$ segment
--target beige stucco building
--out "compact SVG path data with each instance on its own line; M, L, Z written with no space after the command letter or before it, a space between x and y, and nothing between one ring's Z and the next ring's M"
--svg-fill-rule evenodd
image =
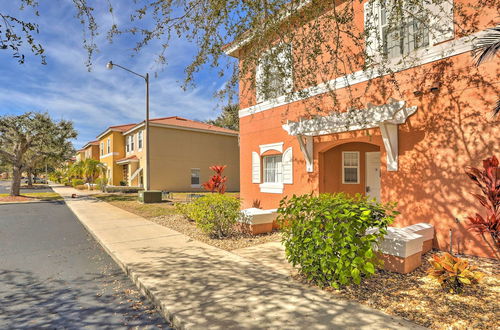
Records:
M201 184L209 180L214 173L208 168L213 165L227 165L224 173L227 177L227 191L239 191L239 155L238 132L175 116L150 120L150 170L151 174L150 189L168 191L203 191ZM121 180L129 186L144 187L148 173L146 169L146 135L144 122L133 125L124 125L111 127L99 136L100 143L105 152L101 151L101 161L107 165L109 183L113 185L119 185Z

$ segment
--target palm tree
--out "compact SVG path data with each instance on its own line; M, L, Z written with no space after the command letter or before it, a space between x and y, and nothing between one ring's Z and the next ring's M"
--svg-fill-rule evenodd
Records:
M81 161L80 161L71 165L71 166L69 169L68 173L70 177L82 178L84 170L84 163Z
M91 159L86 159L83 163L83 172L82 174L86 177L86 181L91 184L92 184L97 177L103 173L105 165L97 160Z
M476 59L476 65L479 66L480 65L489 59L495 57L500 49L500 24L495 27L486 30L485 33L478 38L474 46L473 54ZM498 99L495 107L493 110L493 115L496 116L500 111L500 99Z

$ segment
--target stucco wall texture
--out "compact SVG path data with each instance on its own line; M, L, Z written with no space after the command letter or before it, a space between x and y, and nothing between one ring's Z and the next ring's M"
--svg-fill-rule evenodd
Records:
M244 209L258 204L265 209L276 208L283 197L298 194L343 191L364 193L363 181L357 189L352 186L346 188L339 184L341 163L332 148L349 143L364 143L358 146L360 151L381 151L381 202L397 202L400 213L394 225L400 227L421 222L431 223L436 229L435 247L444 250L449 250L450 229L453 233L453 248L455 252L485 256L492 256L491 250L481 237L467 230L466 217L483 210L470 194L479 190L464 173L465 166L480 166L483 159L493 155L500 156L500 116L492 117L491 110L500 95L498 81L500 74L498 60L493 60L475 68L471 53L467 52L396 73L393 77L386 76L352 86L350 91L344 89L336 90L338 105L323 94L240 118L241 195ZM406 107L417 106L417 112L408 118L405 124L399 125L399 169L390 173L386 167L386 151L378 128L318 136L314 137L314 170L311 174L306 171L305 158L301 151L296 137L290 135L281 127L288 120L297 120L302 116L311 114L311 109L320 108L318 115L325 115L333 111L345 111L350 97L360 97L363 104L381 105L388 103L390 98L406 101ZM283 194L262 193L258 184L252 182L252 152L259 152L259 145L284 141L283 150L293 147L293 184L285 184ZM240 106L244 108L255 104L255 92L247 89L241 82ZM494 13L482 13L480 27L484 28ZM438 88L431 92L431 87Z

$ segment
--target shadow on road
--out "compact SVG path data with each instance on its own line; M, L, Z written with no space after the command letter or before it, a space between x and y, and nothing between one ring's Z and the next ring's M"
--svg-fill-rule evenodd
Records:
M120 287L115 277L123 274L104 275L100 274L87 274L70 282L53 279L40 280L33 273L26 271L0 270L0 322L3 328L14 329L39 328L82 328L87 327L96 328L140 326L142 328L155 328L163 322L157 315L154 309L144 308L149 305L143 301L135 291ZM99 288L95 284L95 290L89 290L89 284L93 281L100 282ZM149 322L145 322L145 314L150 315ZM110 317L110 315L121 315L116 317Z

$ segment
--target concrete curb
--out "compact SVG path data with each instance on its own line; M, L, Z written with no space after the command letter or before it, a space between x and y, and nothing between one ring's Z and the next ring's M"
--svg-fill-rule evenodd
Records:
M147 286L141 281L141 277L139 276L117 257L93 230L85 222L81 220L77 213L75 213L73 208L66 201L67 199L71 200L71 198L64 197L64 202L90 235L95 239L106 252L117 264L132 281L143 295L147 297L153 304L161 315L170 323L170 325L176 329L186 329L184 321L170 312L168 306L155 297L155 296ZM84 198L90 198L99 201L97 198L88 195ZM144 219L146 221L150 220Z

